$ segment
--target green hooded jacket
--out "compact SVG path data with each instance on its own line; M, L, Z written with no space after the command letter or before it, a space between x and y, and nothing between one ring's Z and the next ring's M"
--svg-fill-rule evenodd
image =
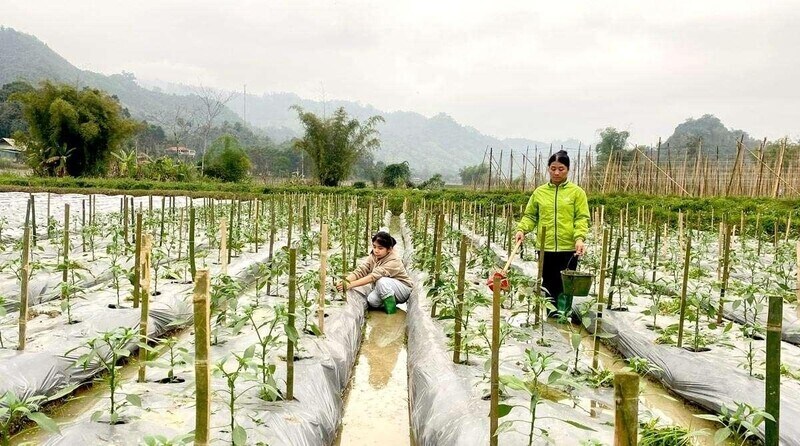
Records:
M530 198L523 215L517 226L517 230L528 233L536 229L536 235L543 227L547 228L544 250L548 252L566 252L575 250L575 241L584 240L589 229L590 217L586 192L580 187L568 180L557 186L549 182L536 188ZM538 244L538 236L536 242Z

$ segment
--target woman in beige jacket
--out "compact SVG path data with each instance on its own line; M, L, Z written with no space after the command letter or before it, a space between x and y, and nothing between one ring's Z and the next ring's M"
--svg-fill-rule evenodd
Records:
M397 241L388 232L380 231L372 236L372 250L367 260L345 277L348 288L352 288L370 284L375 285L367 297L367 304L373 308L380 308L384 306L384 300L393 297L397 303L403 303L407 301L411 293L412 283L403 263L393 249ZM343 284L337 284L337 289L342 290Z

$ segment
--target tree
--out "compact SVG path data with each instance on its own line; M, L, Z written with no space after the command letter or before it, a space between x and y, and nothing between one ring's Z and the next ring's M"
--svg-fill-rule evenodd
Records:
M213 151L209 156L209 161L207 171L207 175L229 182L236 182L244 180L248 175L251 164L246 152L239 145L238 141L232 135L225 135L217 140L212 146ZM221 150L216 148L221 146Z
M120 104L102 90L86 88L79 90L72 86L44 81L39 89L12 94L11 99L20 101L23 106L23 114L28 127L28 132L17 132L16 136L27 148L29 165L39 174L52 175L65 173L73 176L105 174L108 168L111 153L121 147L124 142L135 134L139 127L138 122L124 117Z
M630 135L629 131L620 131L613 127L608 127L600 131L601 142L597 144L596 149L598 156L598 165L604 165L614 153L623 151L627 143L627 140Z
M201 85L196 92L201 101L202 105L200 112L200 116L202 120L201 131L203 138L201 161L201 175L203 175L205 170L206 152L209 136L215 120L225 108L226 104L235 96L236 92L227 92L206 87Z
M419 185L419 189L439 190L444 188L446 184L442 177L442 175L437 173Z
M295 105L291 108L298 112L299 118L305 130L304 137L295 141L295 147L305 152L311 159L314 164L315 172L321 184L325 186L336 186L342 181L348 178L354 165L359 158L379 146L380 142L376 128L377 123L385 121L381 116L372 116L362 123L355 119L349 118L343 107L338 108L330 118L321 118L313 113L304 111L301 107Z
M384 168L382 182L385 187L400 187L408 185L410 182L411 174L409 165L407 161L403 161L402 163L390 164Z
M489 169L487 164L479 164L465 167L459 170L459 175L463 185L485 184L487 180Z
M9 100L10 96L15 93L22 93L32 91L34 88L26 82L22 81L16 81L3 85L0 89L0 137L8 137L19 131L23 132L27 130L27 126L24 119L22 108L22 104L16 101Z

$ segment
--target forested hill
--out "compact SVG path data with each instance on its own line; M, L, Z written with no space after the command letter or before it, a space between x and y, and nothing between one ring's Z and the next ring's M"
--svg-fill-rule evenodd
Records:
M668 143L671 147L681 151L688 149L690 154L695 154L699 148L704 155L715 157L718 147L720 158L733 158L736 153L737 142L744 134L744 144L751 149L758 145L757 141L752 138L744 130L728 129L715 115L707 114L698 119L690 118L676 127L674 133L663 143Z
M506 150L524 151L526 147L547 146L552 143L519 138L505 140L484 134L472 127L461 125L444 112L429 118L414 112L384 112L371 106L349 101L314 101L304 99L292 93L276 93L247 97L247 120L249 124L263 129L277 143L300 135L302 130L295 111L288 109L293 105L299 105L307 110L322 114L342 106L353 116L363 118L378 114L387 120L378 127L381 134L382 147L375 154L375 160L387 162L407 161L418 176L426 177L436 172L454 176L461 167L481 163L487 147ZM167 118L178 110L195 110L201 107L199 98L191 94L192 88L184 86L173 88L144 88L130 72L108 76L77 68L35 37L9 28L0 28L0 85L17 80L24 80L34 83L44 79L103 89L118 98L134 117L154 121L153 117ZM218 118L218 121L240 122L243 109L242 96L238 94ZM578 142L573 140L551 142L556 146L576 147Z
M125 73L108 76L77 68L35 37L9 28L0 28L0 85L19 80L35 83L46 79L81 86L88 86L104 90L118 97L120 101L136 118L153 120L153 117L166 117L173 114L179 108L187 110L196 109L202 106L197 96L171 95L146 89L138 85L133 75ZM229 110L225 110L218 119L232 121L239 120L238 116Z

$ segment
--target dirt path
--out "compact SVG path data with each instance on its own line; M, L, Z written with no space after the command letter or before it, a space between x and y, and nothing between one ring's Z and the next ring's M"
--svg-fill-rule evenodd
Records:
M341 432L335 444L343 446L368 445L395 446L411 445L408 408L407 363L405 340L405 305L401 305L396 314L388 315L380 311L368 311L365 335L359 354L353 378L346 396L344 413ZM399 219L393 216L390 231L399 240L395 250L402 257L403 252L402 241L399 236Z

